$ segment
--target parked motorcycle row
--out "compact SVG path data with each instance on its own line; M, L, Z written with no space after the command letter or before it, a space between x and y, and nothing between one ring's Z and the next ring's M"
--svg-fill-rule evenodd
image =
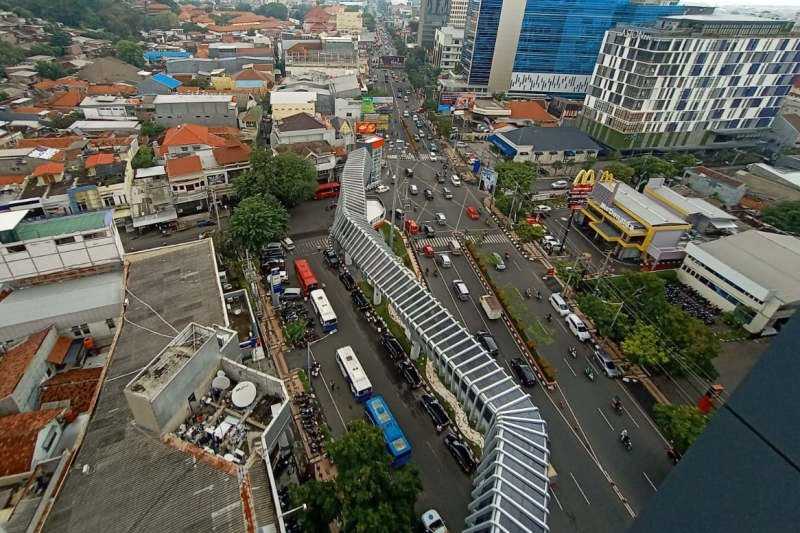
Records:
M298 409L298 423L302 428L308 439L309 448L313 455L318 455L324 452L325 433L322 428L326 425L315 394L311 393L302 393L295 396L293 400Z
M305 322L306 326L303 336L297 340L292 345L292 349L300 349L305 348L308 344L317 340L319 336L314 326L314 321L307 308L302 302L282 302L280 312L284 328L289 322L301 321Z
M665 288L665 295L668 302L680 307L688 314L702 321L707 325L713 325L721 313L719 308L709 305L695 290L681 284L667 284Z

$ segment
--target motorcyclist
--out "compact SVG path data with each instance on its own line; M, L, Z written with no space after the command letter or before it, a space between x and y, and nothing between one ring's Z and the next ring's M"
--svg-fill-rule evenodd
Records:
M630 441L630 439L627 428L624 428L620 433L619 437L621 442L626 443Z
M535 295L537 300L541 300L542 298L541 292L538 290L537 289Z
M576 353L576 348L573 346L572 345L569 349L569 355L570 353L571 357L576 358L577 352Z
M584 371L585 375L590 379L594 379L594 374L593 370L591 366L587 366Z
M549 322L553 321L552 320L552 314L550 313L549 312L546 316L546 320Z
M612 405L614 409L618 411L622 409L622 403L619 397L615 395L612 400Z

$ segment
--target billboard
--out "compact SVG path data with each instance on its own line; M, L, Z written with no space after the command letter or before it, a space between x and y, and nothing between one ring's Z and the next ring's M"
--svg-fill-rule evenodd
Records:
M449 114L451 110L451 106L450 105L440 104L437 109L437 113L442 114Z
M454 105L454 109L470 109L473 105L475 101L475 93L461 93L456 97Z
M404 67L405 63L405 56L398 56L386 55L381 57L381 60L384 68L392 68L399 69Z
M378 131L388 131L389 127L390 119L390 114L384 114L372 113L370 114L365 114L363 122L367 122L376 123Z
M362 114L371 113L375 113L375 107L374 103L373 98L368 96L363 96L361 103L361 110Z
M573 181L568 193L567 205L572 211L579 210L586 206L589 195L592 191L595 183L595 171L591 170L581 170Z
M371 134L375 134L377 131L377 124L373 122L356 122L356 133L362 135Z

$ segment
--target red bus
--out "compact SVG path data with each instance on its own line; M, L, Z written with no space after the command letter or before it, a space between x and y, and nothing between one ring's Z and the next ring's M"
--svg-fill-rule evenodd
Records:
M310 266L306 260L302 259L295 259L294 264L295 272L297 276L300 287L306 296L311 291L319 288L319 284Z
M328 183L319 184L317 189L315 192L315 200L319 200L327 198L334 198L339 196L340 190L340 182L330 182Z

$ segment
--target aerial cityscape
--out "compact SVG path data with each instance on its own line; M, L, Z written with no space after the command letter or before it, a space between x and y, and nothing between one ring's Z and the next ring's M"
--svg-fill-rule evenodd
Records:
M800 114L800 2L752 0L0 0L0 533L216 532L559 533L780 533L797 531L800 517L800 401L794 396L800 344Z

